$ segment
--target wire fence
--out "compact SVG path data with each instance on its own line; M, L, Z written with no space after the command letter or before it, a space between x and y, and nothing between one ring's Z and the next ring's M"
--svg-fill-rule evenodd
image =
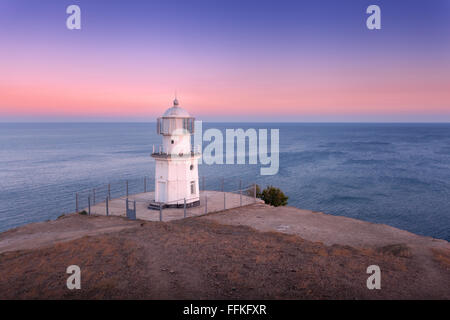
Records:
M106 199L112 199L126 197L132 194L152 192L154 188L154 182L146 176L138 179L131 179L113 182L91 188L78 191L75 195L75 211L79 212L93 206L106 201Z
M121 181L78 192L75 196L75 206L76 212L84 211L90 215L123 216L133 220L138 219L154 221L168 221L207 214L248 205L262 201L256 197L256 185L252 183L245 183L241 180L235 179L212 179L208 180L204 177L200 177L199 182L200 191L198 204L194 206L185 199L179 199L171 202L172 206L168 207L167 204L155 204L154 194L154 182L147 177L139 179Z

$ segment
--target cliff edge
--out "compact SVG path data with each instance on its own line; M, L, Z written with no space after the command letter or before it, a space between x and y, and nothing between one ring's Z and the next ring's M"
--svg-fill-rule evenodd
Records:
M88 216L73 214L63 216L54 221L31 224L0 233L0 299L253 299L450 299L450 244L446 241L420 236L388 226L289 207L273 208L262 203L206 215L168 222L130 221L120 217ZM66 286L66 267L77 264L81 269L81 290L69 290ZM366 272L368 265L378 265L381 270L381 290L369 290L365 284L369 276Z

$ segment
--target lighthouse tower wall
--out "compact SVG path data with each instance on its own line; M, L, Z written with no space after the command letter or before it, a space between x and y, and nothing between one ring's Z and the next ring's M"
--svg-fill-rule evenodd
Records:
M192 205L199 204L199 192L198 161L200 154L193 151L191 145L191 138L194 131L194 118L190 116L186 110L178 106L178 102L175 98L173 107L169 108L157 122L157 133L162 136L162 147L156 149L152 156L155 160L155 202L169 206L182 205L186 198L186 203Z
M186 135L164 135L163 138L163 152L170 154L177 155L181 153L186 155L191 152L191 138L190 134Z
M172 159L156 160L155 194L155 201L168 204L183 204L184 200L188 203L199 201L198 165L198 158L193 157L186 161L187 160Z

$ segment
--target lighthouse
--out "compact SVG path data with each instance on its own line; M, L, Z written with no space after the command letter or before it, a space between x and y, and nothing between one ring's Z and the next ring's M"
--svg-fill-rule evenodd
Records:
M180 107L177 98L173 102L173 106L166 110L162 117L157 119L157 134L162 135L162 145L153 148L152 156L155 160L155 200L150 204L149 208L172 207L183 207L186 200L186 206L195 206L200 204L198 170L198 160L200 156L200 152L195 152L191 144L191 137L194 132L194 118L184 109Z

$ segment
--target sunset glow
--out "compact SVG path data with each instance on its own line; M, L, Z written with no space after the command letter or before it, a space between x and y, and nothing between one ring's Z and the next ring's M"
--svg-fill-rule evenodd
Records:
M150 121L168 107L176 90L182 104L196 115L218 120L224 117L247 120L251 115L257 115L257 120L301 121L305 119L352 120L390 120L394 114L397 120L421 120L424 116L433 121L450 121L450 16L444 0L428 3L428 12L421 12L420 1L408 1L409 9L404 11L404 1L377 1L383 9L383 29L371 32L365 28L365 3L339 6L330 1L313 4L298 4L288 1L274 10L272 2L249 1L244 4L232 1L207 2L197 1L189 7L166 1L151 5L143 2L131 7L119 1L75 1L83 9L83 30L70 31L65 28L65 1L46 1L31 4L25 1L3 1L0 11L0 120L58 117L64 120L91 118L128 119Z

